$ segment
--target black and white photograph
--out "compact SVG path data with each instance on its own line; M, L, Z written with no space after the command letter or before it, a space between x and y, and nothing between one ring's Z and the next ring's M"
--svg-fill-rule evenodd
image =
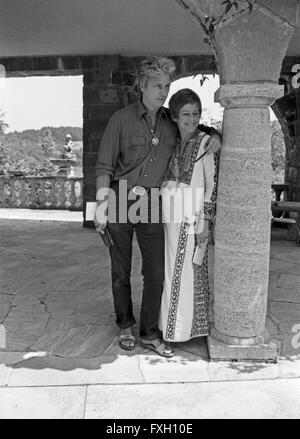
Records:
M203 429L201 420L233 420L300 419L300 0L0 0L0 419L99 420L98 433L106 437L198 436Z

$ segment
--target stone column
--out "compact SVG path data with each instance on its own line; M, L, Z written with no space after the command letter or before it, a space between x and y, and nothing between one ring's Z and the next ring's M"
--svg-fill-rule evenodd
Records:
M214 43L219 59L221 83L217 98L225 108L223 123L223 146L220 164L220 175L217 208L215 256L214 326L208 341L210 357L214 359L241 359L276 360L277 346L269 340L265 325L268 292L271 204L271 134L268 107L279 97L283 95L283 86L278 85L281 66L288 44L293 34L296 2L292 0L285 2L284 9L281 2L265 0L255 3L251 13L246 10L228 17L216 31Z
M215 358L238 359L244 358L271 359L276 356L276 345L265 341L265 322L268 288L271 207L271 132L268 106L272 104L276 98L282 94L282 86L270 83L223 84L217 92L217 98L225 108L223 120L223 143L219 176L215 246L214 314L215 322L209 340L210 357Z
M297 0L268 0L225 2L218 0L177 0L193 17L204 30L216 57L221 84L217 97L225 109L223 124L223 146L221 151L215 236L214 326L208 339L209 354L212 359L247 359L274 360L276 356L276 344L270 342L265 332L266 309L268 289L271 204L271 138L268 107L284 92L278 84L282 62L295 28L298 4Z

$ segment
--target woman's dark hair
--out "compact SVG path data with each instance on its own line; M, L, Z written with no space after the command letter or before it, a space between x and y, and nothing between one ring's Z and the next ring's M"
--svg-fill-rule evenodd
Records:
M199 108L199 112L201 117L202 110L202 106L201 101L199 97L195 92L190 89L186 88L187 89L182 89L175 93L170 99L169 104L169 108L172 119L174 119L178 117L180 110L184 105L191 104L197 104Z

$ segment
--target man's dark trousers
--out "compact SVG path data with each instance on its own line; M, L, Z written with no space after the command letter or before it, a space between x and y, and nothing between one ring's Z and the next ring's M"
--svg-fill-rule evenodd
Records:
M158 223L151 223L150 206L150 198L149 196L148 213L149 222L145 223L140 222L132 223L127 219L127 223L120 223L117 216L117 222L108 222L108 229L110 233L114 244L110 247L112 288L117 325L122 329L128 328L136 322L133 314L131 285L130 281L132 257L132 247L133 233L135 232L142 257L143 293L140 317L140 337L147 339L153 339L159 337L158 322L164 278L164 231L160 213ZM128 210L135 201L128 201ZM118 205L118 195L116 192Z

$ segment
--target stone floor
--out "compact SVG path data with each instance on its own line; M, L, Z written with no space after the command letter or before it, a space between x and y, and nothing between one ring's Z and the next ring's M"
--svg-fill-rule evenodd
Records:
M148 385L214 383L227 381L286 380L300 378L300 248L285 239L285 229L272 229L268 311L267 324L270 335L280 343L280 357L276 364L248 362L209 362L205 340L201 338L177 345L176 354L172 359L161 358L139 346L134 352L125 352L118 347L110 287L110 266L108 252L94 230L82 228L80 213L59 213L58 218L65 221L55 221L55 215L35 211L24 213L6 210L5 217L2 209L0 221L0 403L5 400L9 404L18 388L53 386L67 386L72 399L77 385L80 398L86 399L86 390L79 386L119 385ZM137 320L142 286L140 257L138 247L134 242L132 281L134 304ZM213 246L209 247L212 268L213 266ZM24 402L32 390L27 389ZM97 395L97 387L89 393ZM24 417L27 411L23 403ZM64 408L67 417L69 408ZM5 417L0 408L0 417ZM10 387L13 393L6 393ZM82 412L82 405L77 409ZM93 414L92 408L88 416Z

